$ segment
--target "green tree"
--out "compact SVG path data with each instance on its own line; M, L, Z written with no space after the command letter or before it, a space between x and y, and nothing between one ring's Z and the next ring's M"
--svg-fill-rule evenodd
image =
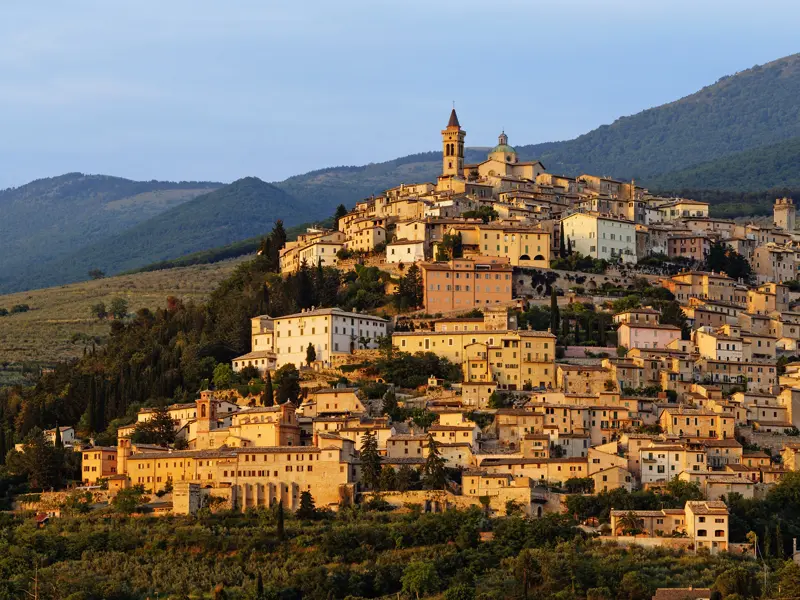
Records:
M314 347L313 343L309 342L306 351L306 363L309 367L316 359L316 351Z
M415 476L415 472L409 465L401 465L397 472L395 483L396 490L402 492L410 490L416 478Z
M302 491L300 497L300 505L296 513L297 516L302 519L315 519L317 512L313 498L309 491Z
M542 569L539 557L541 551L527 548L521 551L516 558L512 559L512 563L511 567L515 578L519 583L522 588L524 600L528 599L530 590L534 587L538 587L542 582Z
M429 561L413 561L408 564L404 570L401 578L402 588L403 592L414 595L419 600L420 597L428 595L437 591L440 580L434 564Z
M170 416L168 407L162 404L153 408L152 416L149 420L138 422L135 426L130 440L136 443L140 443L155 444L165 446L175 441L176 431L175 429L176 421Z
M567 253L564 228L563 220L560 225L559 248L559 252L558 254L559 258L564 259L567 257Z
M758 596L760 592L757 578L753 577L752 573L744 567L733 567L719 574L716 579L713 588L721 594L724 598L732 595L737 594L743 598L749 598Z
M787 560L777 573L778 588L780 591L780 598L800 598L800 565L791 560Z
M408 269L405 276L401 277L394 298L395 305L400 309L415 309L423 305L424 297L423 281L421 271L417 265L413 264Z
M376 339L378 350L382 353L384 360L391 361L393 358L395 347L394 347L391 335L380 335Z
M725 273L732 278L737 280L741 279L748 281L752 274L752 269L746 258L738 253L723 242L719 241L712 244L706 257L704 267L705 270Z
M116 319L122 319L126 317L128 313L128 303L126 299L120 297L116 297L111 301L109 309L109 313Z
M367 430L362 437L361 449L360 453L362 469L362 480L366 488L372 490L377 489L379 485L381 473L381 459L378 448L377 438L373 432Z
M465 211L461 216L465 218L480 218L485 223L496 220L499 216L498 212L492 207L484 205L478 208L477 210Z
M112 501L112 505L117 512L124 515L131 515L141 505L145 502L144 489L143 485L139 484L125 489L119 490Z
M688 320L679 303L674 301L664 301L660 302L661 312L660 323L673 325L681 328L682 339L687 340L691 338L691 329L689 325Z
M397 483L397 474L395 470L392 466L383 466L381 469L379 484L379 488L383 491L391 491L396 489Z
M427 489L435 490L445 488L446 482L445 459L441 457L437 444L432 434L428 434L428 454L422 470L422 478L423 486Z
M257 575L256 592L256 600L265 600L265 594L262 574L260 570Z
M293 363L288 363L277 370L275 376L275 383L277 384L276 397L276 403L281 404L290 401L297 404L300 396L300 380L299 373Z
M558 306L556 288L551 286L550 311L550 330L552 334L558 336L560 320L560 314Z
M618 598L626 600L650 600L652 593L649 582L644 575L637 571L630 571L624 574L620 583L620 588Z
M7 440L7 435L6 431L2 422L0 422L0 465L4 465L5 463L6 456L9 450L9 440Z
M634 511L629 511L620 518L618 523L623 532L637 532L641 530L643 526L643 521Z
M271 374L268 370L266 377L266 381L264 391L264 406L270 407L274 405L274 393L272 379Z
M58 487L60 480L60 475L63 469L64 453L50 444L41 428L35 427L28 433L23 443L23 448L21 452L13 451L7 456L6 467L10 474L23 476L27 477L29 488L36 490L46 490Z
M90 314L98 319L105 319L108 315L105 304L102 302L98 302L100 303L95 304L90 307Z
M597 588L591 588L587 589L586 596L586 600L614 600L614 596L611 591L608 587L599 587Z
M287 235L283 225L283 221L279 219L276 222L271 233L273 247L274 247L277 255L285 245L287 241Z
M67 496L62 507L67 514L74 515L85 514L90 512L93 500L92 497L92 493L88 491L74 491Z
M277 508L276 531L278 539L281 542L285 541L286 537L285 530L285 518L282 498L278 503Z
M63 443L61 433L61 429L56 422L54 445L56 449L63 449Z
M230 388L233 375L233 371L228 363L218 363L214 369L213 376L213 382L216 389L221 390Z
M334 229L339 229L339 223L340 219L348 214L348 211L344 204L339 204L336 209L334 216Z
M466 584L456 584L445 591L443 595L443 600L474 600L475 596L475 588Z

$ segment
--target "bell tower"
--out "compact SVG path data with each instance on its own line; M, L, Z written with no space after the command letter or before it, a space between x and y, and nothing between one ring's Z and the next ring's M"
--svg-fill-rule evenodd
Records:
M460 126L454 107L451 112L447 127L442 131L443 153L443 163L442 176L463 177L464 168L464 141L466 133Z

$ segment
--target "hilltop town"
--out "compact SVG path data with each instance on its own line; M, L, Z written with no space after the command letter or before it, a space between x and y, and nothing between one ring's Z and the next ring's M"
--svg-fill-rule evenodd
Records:
M800 335L800 233L795 230L795 206L791 198L776 198L772 226L712 218L707 202L655 196L634 182L586 174L574 178L550 173L540 161L521 162L504 131L483 162L464 164L465 133L454 108L442 133L442 171L436 182L408 182L337 212L335 229L312 228L289 243L270 236L260 252L277 256L278 278L308 277L334 268L346 282L370 271L384 296L397 301L371 308L311 306L286 314L251 314L250 350L215 368L212 381L188 401L139 409L134 421L116 428L116 445L93 444L77 435L79 423L45 431L51 443L79 452L82 485L102 503L134 489L156 514L194 514L209 508L247 509L280 505L286 510L331 509L372 502L401 513L416 505L424 513L476 507L495 517L519 513L534 518L566 513L578 516L585 530L605 542L753 555L754 542L731 534L729 501L763 498L790 473L800 469L800 363L794 362ZM587 509L585 499L644 489L683 503L645 511L612 505L607 512ZM26 507L57 517L57 502L43 499ZM275 293L272 280L263 294Z

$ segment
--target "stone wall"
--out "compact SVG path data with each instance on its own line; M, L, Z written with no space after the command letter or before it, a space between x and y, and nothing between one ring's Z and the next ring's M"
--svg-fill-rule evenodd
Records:
M779 454L786 444L791 443L796 443L800 442L800 437L774 433L762 433L754 431L752 427L746 426L738 427L738 432L740 436L750 443L755 444L763 448L769 448L773 454Z
M599 361L599 357L589 357L586 353L587 351L595 354L607 353L609 357L617 357L616 347L601 347L579 346L566 346L564 357L567 358L579 358L581 359L592 358Z
M17 510L45 512L61 508L69 496L76 492L81 492L86 490L69 490L71 491L45 492L38 494L39 500L35 502L15 502L14 509ZM92 495L92 503L96 504L108 502L110 498L108 490L89 490Z
M601 542L608 543L616 543L623 546L627 546L636 545L649 548L661 547L675 549L693 549L693 540L689 538L652 537L646 536L601 536L598 538Z
M410 511L409 505L421 505L423 512L440 512L450 509L466 509L472 507L485 508L480 497L459 495L449 491L437 490L412 490L404 492L365 492L361 494L362 503L374 497L379 498L387 502L396 510L403 512ZM531 502L531 488L511 486L500 490L496 494L488 496L489 500L488 508L496 516L505 516L506 502L511 500L520 504L527 515L540 516L548 512L561 512L560 498L541 497L541 501ZM541 505L542 511L537 510Z

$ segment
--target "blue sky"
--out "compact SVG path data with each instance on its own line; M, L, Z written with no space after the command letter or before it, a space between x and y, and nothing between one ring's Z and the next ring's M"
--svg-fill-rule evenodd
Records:
M0 189L71 171L150 179L231 181L250 174L271 181L326 166L375 162L415 152L436 149L453 99L470 146L490 146L504 127L514 145L570 138L620 117L687 95L727 74L800 51L796 28L800 18L800 2L720 0L505 0L501 2L432 0L374 1L172 0L127 2L103 0L10 0L0 3Z

